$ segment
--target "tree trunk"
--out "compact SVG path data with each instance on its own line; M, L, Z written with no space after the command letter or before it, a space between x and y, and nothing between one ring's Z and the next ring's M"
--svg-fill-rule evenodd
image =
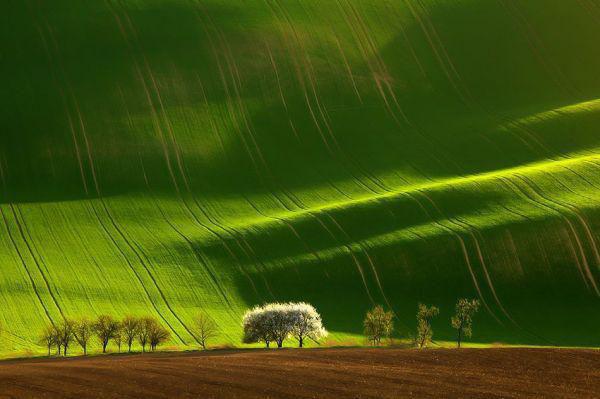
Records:
M128 352L131 353L132 341L128 341Z
M266 340L268 341L265 341L266 345L266 348L269 349L270 347L270 341Z
M104 341L106 342L103 342L103 353L106 353L106 349L108 342Z
M462 332L462 328L459 328L458 331L458 340L457 338L458 348L462 347L461 346Z
M302 348L303 348L303 338L301 335L299 338L299 347Z

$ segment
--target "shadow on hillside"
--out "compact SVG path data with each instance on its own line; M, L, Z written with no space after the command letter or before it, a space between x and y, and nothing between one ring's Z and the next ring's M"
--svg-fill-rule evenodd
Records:
M173 194L177 189L198 194L231 195L301 189L342 181L358 181L356 190L378 190L403 184L403 178L419 179L476 173L508 167L597 145L597 136L589 133L598 121L597 114L580 123L574 120L549 125L534 133L525 129L497 130L506 120L500 113L516 117L591 98L593 84L575 97L554 84L529 46L511 11L484 3L416 10L419 20L405 7L392 7L374 20L365 13L365 37L353 27L351 9L340 9L328 15L295 8L288 25L281 22L282 12L265 7L245 8L212 3L179 3L134 7L115 2L75 5L62 1L52 6L26 3L11 8L11 17L4 36L9 56L3 64L5 73L12 76L1 99L4 125L0 154L6 192L3 200L34 201L76 199L96 195L95 179L103 196L145 190L148 180L153 191ZM394 38L369 55L360 55L367 41L378 45L377 26L383 23L394 31ZM377 176L393 171L409 171L406 176L388 177L387 182ZM538 135L546 150L529 141L532 135ZM561 140L567 128L579 140ZM600 64L591 54L587 63ZM574 27L569 37L579 37ZM320 27L318 39L312 29Z

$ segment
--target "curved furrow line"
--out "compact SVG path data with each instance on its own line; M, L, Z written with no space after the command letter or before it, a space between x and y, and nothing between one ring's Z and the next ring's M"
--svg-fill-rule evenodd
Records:
M140 64L136 57L134 56L136 48L132 43L129 36L134 36L134 40L137 42L135 35L135 31L128 32L118 12L113 7L110 0L105 0L105 4L114 18L120 33L129 51L128 52L131 56L135 73L139 81L142 86L146 101L149 108L155 133L157 134L162 149L162 153L173 185L176 191L179 192L179 187L171 162L171 156L160 125L160 120L149 89L141 69ZM128 24L131 30L132 26L126 13L124 17L128 20Z
M458 231L450 227L445 226L439 221L439 225L444 227L459 239L470 272L482 302L490 314L500 325L504 326L504 324L491 309L484 297L479 285L475 276L475 271L473 268L467 249L466 244L460 233L462 231L467 232L474 240L476 247L478 243L469 226L464 226L457 222L452 218L444 214L438 206L426 192L419 190L418 193L425 198L442 218L444 220L458 229ZM487 276L487 271L484 263L482 262L481 264ZM494 291L493 284L489 288ZM487 280L488 284L490 284L492 280ZM502 310L502 305L500 305L500 306Z
M289 118L289 111L288 107L283 91L282 83L281 82L279 70L276 63L269 43L265 39L265 47L267 51L268 57L275 75L277 86L281 100L285 110L288 114ZM296 136L297 140L300 137Z
M52 325L56 325L55 321L50 314L49 310L46 305L41 296L40 292L22 253L18 246L17 242L10 229L8 220L2 205L0 205L0 214L4 223L5 229L10 240L22 266L26 273L33 290L38 301L39 306L43 309L45 315L48 320Z
M307 51L295 27L285 9L278 1L274 0L275 5L271 4L269 0L266 0L276 18L280 19L276 7L279 9L287 25L293 33L294 41L297 45L291 47L301 49L302 55L292 53L297 77L308 109L315 126L325 143L330 156L344 167L350 174L358 185L362 186L368 191L375 193L378 191L371 187L355 174L352 167L353 161L345 151L341 147L334 134L327 117L324 109L320 102L315 80L314 75L314 69ZM333 145L330 145L323 132L324 129L327 131L328 135L333 141ZM380 186L367 175L365 177L375 185L376 188ZM315 102L318 115L313 108L311 98L313 98ZM309 96L309 90L307 90L307 80L310 87L311 96ZM358 167L359 173L365 174L365 171ZM324 128L320 124L319 120L323 122ZM304 73L301 71L306 71L306 78Z
M405 121L412 130L416 133L418 138L422 139L425 143L429 145L428 151L424 151L423 156L429 156L444 169L448 169L448 165L452 165L455 169L455 174L460 175L464 168L460 166L458 162L449 155L447 151L443 151L445 144L435 136L426 133L413 119L409 119L407 115L403 111ZM414 49L412 42L408 36L401 22L398 23L404 39L412 54L415 62L429 83L431 84L419 58ZM401 110L400 104L390 83L386 81L386 86L392 98L397 109ZM414 164L413 166L425 179L430 179L425 172L421 171ZM400 21L400 15L396 12L398 21Z
M432 49L439 48L439 51L452 71L452 74L446 73L447 77L453 75L456 80L453 84L456 87L461 87L465 91L460 91L464 103L470 108L481 111L489 116L494 122L503 121L514 126L536 144L539 149L537 149L530 143L511 129L507 129L515 138L524 144L535 153L542 155L551 153L545 145L541 141L536 133L512 120L501 115L487 108L481 104L475 101L469 89L463 81L461 77L442 41L427 13L423 10L423 18L430 30L433 38L430 42ZM507 155L486 135L482 133L478 135L502 154ZM415 0L420 3L419 8L424 9L423 5L421 4L420 0ZM425 29L424 24L421 29ZM438 50L433 50L436 54ZM540 148L542 152L539 152Z
M161 107L163 118L168 127L168 131L170 132L170 138L177 151L178 145L175 137L163 103L160 95L158 86L153 76L149 66L146 60L146 66L149 72L152 76L153 83L155 91L160 100L159 100ZM178 165L180 174L185 184L187 190L193 198L197 206L201 207L191 192L190 184L185 171L184 162L178 154ZM225 76L215 51L214 53L222 73L223 83L227 92L228 90L228 85L226 82ZM264 160L260 151L252 136L252 140L259 155L264 165ZM230 115L232 116L233 120L237 120L235 116L236 112L231 105L230 108ZM185 207L193 214L193 212L183 197L180 197ZM234 124L238 127L239 135L243 136L242 130L239 126L239 121ZM241 98L239 97L239 93L235 92L238 97L238 105L242 104ZM246 249L238 243L238 245L243 252L247 254ZM264 281L268 291L271 292L271 291L265 279ZM254 163L255 162L251 152L249 152L250 156ZM243 108L241 112L244 119L245 119L244 111ZM228 231L230 235L232 233L226 229L224 231ZM249 244L245 243L248 248ZM232 72L232 80L234 78ZM250 254L246 256L250 258ZM231 94L228 94L229 99ZM260 174L257 170L257 174L260 175ZM219 227L224 228L224 225ZM231 103L229 100L228 102L230 105ZM234 236L238 235L236 232ZM230 73L231 71L231 65L230 67ZM208 36L208 31L206 31ZM250 151L248 146L248 151ZM133 27L130 29L134 29ZM235 81L234 86L235 88Z
M412 3L412 0L404 0L404 1L413 17L420 27L434 55L437 60L439 65L447 79L456 92L463 103L468 104L468 101L460 87L457 83L455 77L451 71L452 67L449 66L435 43L432 33L424 20L427 15L420 15L426 13L420 13ZM421 8L420 3L418 8Z
M600 267L600 256L595 239L593 235L590 227L579 209L575 206L566 202L555 201L570 210L581 224L585 231L596 261L597 266ZM582 198L594 201L596 200L573 190L550 173L541 171L555 181L567 191ZM591 184L588 180L582 177L571 169L565 166L564 169L568 170L575 175L583 179L587 184ZM594 184L593 187L598 188Z
M49 280L42 268L43 260L37 256L31 237L27 237L29 234L23 221L19 219L18 213L15 209L15 205L9 202L8 205L10 209L20 237L24 244L39 273L42 278L45 287L53 303L58 310L63 320L65 317L63 310L53 291ZM44 265L46 269L48 268Z
M430 46L439 64L450 83L458 95L462 103L472 110L477 111L483 111L490 116L494 121L497 117L486 110L476 103L468 87L464 82L441 39L434 25L420 0L405 0L413 16L418 22L423 32L426 36ZM503 152L496 142L490 139L487 134L481 133L477 133L479 137L498 153L506 156L507 154ZM415 7L412 6L411 1L416 1L421 12L417 11Z
M95 166L90 142L89 142L83 117L80 111L77 99L72 92L74 102L76 105L77 112L79 117L81 130L80 131L84 139L89 165L92 176L97 197L101 204L105 214L113 228L123 240L128 248L132 251L149 278L170 313L189 334L193 337L191 331L176 313L168 301L164 293L150 269L148 265L144 260L145 255L142 251L141 254L135 249L136 245L139 249L139 244L133 239L128 238L124 231L119 225L113 216L101 192ZM164 316L161 316L183 345L187 345L187 343L167 320ZM100 222L100 215L96 212L94 204L91 203L92 208L94 208L94 212Z
M409 37L404 25L401 21L401 17L399 12L397 8L391 7L391 2L386 2L388 12L396 14L397 25L399 28L403 38L407 44L409 48L411 55L424 79L429 82L431 82L430 77L426 71L424 66L417 54L416 48L413 44Z
M422 211L424 215L443 231L447 232L458 241L460 249L462 252L465 262L473 283L474 287L477 292L479 298L490 315L501 324L499 320L487 303L480 287L479 282L474 272L465 242L461 235L454 230L444 225L437 219L433 217L417 197L419 194L425 197L429 201L431 200L421 191L416 191L415 193L403 192L402 195L404 195L417 204L418 208ZM435 204L433 204L435 208Z
M480 243L479 241L485 242L484 238L479 229L458 217L456 215L453 219L458 225L462 225L469 233L475 246L477 257L484 273L485 279L494 299L502 314L516 327L525 331L514 319L510 313L506 309L499 297L496 290L489 272L488 267L484 258Z
M225 293L222 286L218 281L217 274L210 265L210 261L206 255L201 249L200 246L194 244L190 238L185 234L169 219L160 205L152 194L151 198L165 222L183 239L190 248L192 252L195 256L198 262L203 268L209 276L214 290L218 293L222 300L227 306L232 313L233 311L233 305Z
M84 190L87 196L89 193L80 147L76 136L73 119L70 112L67 98L62 87L59 82L59 78L57 74L62 73L63 77L65 73L61 63L56 61L46 37L46 31L50 37L55 51L57 51L57 44L51 29L48 23L44 17L40 17L32 8L31 4L27 0L26 5L32 18L42 44L44 49L44 53L47 59L51 73L52 80L60 94L63 102L76 157L78 162L79 170ZM38 20L43 19L43 23Z
M334 39L335 43L343 62L345 68L348 75L348 78L360 104L363 105L363 100L357 85L352 69L344 51L341 45L338 35L333 26L331 27L332 35Z
M270 176L272 175L264 156L263 152L258 143L254 129L248 117L248 111L242 96L242 86L240 72L228 42L221 31L215 26L215 30L218 36L224 55L233 89L234 99L242 119L244 129L243 131L247 132L255 152L257 155L262 165Z
M234 101L229 86L226 74L212 36L202 17L198 12L197 17L204 30L206 36L219 72L220 81L224 91L226 100L225 103L229 116L235 128L235 130L241 140L245 150L251 161L255 170L257 178L262 182L262 175L259 166L241 126L240 122L236 116L236 110L234 106ZM198 2L199 9L209 21L213 28L213 29L217 29L215 24L207 11L201 6L201 2Z
M157 111L153 104L152 99L144 78L141 73L138 61L133 57L135 66L144 89L149 104L153 112L156 130L163 145L163 150L168 169L171 176L174 187L175 187L179 197L184 206L193 217L194 220L221 240L226 249L239 265L237 257L221 236L212 229L209 228L197 218L195 214L191 209L181 194L170 160L169 150L165 142ZM228 87L222 67L208 31L205 29L207 35L217 61L225 90L227 91ZM186 189L190 192L190 187L184 171L183 160L179 158L178 163L180 167L179 170L185 183ZM132 23L127 13L123 11L134 37L137 35ZM250 150L245 141L243 139L251 159L256 168L258 167ZM130 46L127 34L124 29L121 29L123 37ZM241 246L236 238L236 242L240 249L249 257L242 245ZM114 12L115 17L120 27L123 27L117 14ZM230 114L235 121L235 112L229 107ZM166 112L163 105L161 109L166 119ZM155 90L159 90L154 79ZM146 60L146 69L150 68ZM258 177L260 174L257 168L256 169ZM252 283L253 288L256 290L256 286ZM197 204L198 208L201 205Z
M53 217L47 214L45 206L37 206L40 212L47 228L50 230L50 234L46 235L53 241L54 246L60 251L62 261L68 263L71 270L76 270L77 266L73 264L69 256L69 252L58 237L60 237L60 229L55 229L55 225L52 223ZM92 262L97 271L99 276L95 276L95 278L102 278L104 283L103 286L107 287L110 285L102 267L97 262L93 254L90 253L90 249L87 245L82 245L82 248L78 248L78 251L82 251ZM59 206L58 209L60 212L60 219L64 220L68 220L68 217L63 213L63 208ZM94 301L89 300L88 296L88 303L91 308L95 310ZM74 232L73 237L79 237L81 236ZM97 314L101 314L101 312L94 312Z
M315 215L313 215L316 220L334 241L340 246L346 248L356 267L356 268L360 275L366 293L372 305L376 303L369 289L365 274L360 262L355 255L353 250L349 245L341 243L336 236L326 225L320 218Z
M293 224L289 223L286 219L276 216L271 216L265 213L259 209L257 205L250 200L245 194L243 197L257 213L266 218L278 221L282 224L286 226L296 238L303 246L305 248L306 252L311 254L320 264L324 264L322 259L318 255L307 243L300 235L296 229L294 228Z
M163 299L168 308L176 319L181 322L179 318L174 312L166 300L164 294L158 285L154 277L147 266L118 226L110 213L101 193L92 155L91 146L88 139L85 125L78 101L72 89L65 71L60 61L58 63L63 74L63 79L68 89L78 116L80 132L83 138L87 152L87 157L95 188L96 193L112 225L126 243L129 248L135 253L153 283ZM168 326L184 345L187 343L179 336L177 331L163 318ZM60 54L57 42L52 36L57 56L56 58L60 58ZM103 226L100 216L97 212L93 203L89 204L94 208L94 213ZM139 281L141 285L144 285L140 277ZM113 243L117 246L119 245L113 239ZM133 265L128 261L128 263L133 269ZM182 326L186 329L187 328L182 322ZM155 306L158 313L162 315ZM110 235L107 229L106 234ZM119 246L119 250L124 254ZM150 296L147 297L152 301Z
M397 320L400 321L405 328L409 329L408 325L404 322L402 320L394 309L391 303L388 299L382 284L378 273L374 263L366 248L361 242L357 240L353 240L350 236L336 219L332 215L327 212L323 212L331 221L341 233L349 242L354 243L358 246L366 258L368 262L376 282L378 289L384 300L389 309L393 312Z
M455 225L461 227L466 231L467 231L473 242L475 247L477 258L482 268L485 279L495 301L500 310L506 317L506 318L516 326L520 326L517 323L505 308L497 293L491 278L490 273L482 252L480 241L485 242L484 238L479 229L478 229L473 225L464 220L458 216L451 217L446 218Z
M597 295L600 296L600 291L597 286L595 279L592 273L582 244L580 238L571 222L564 214L564 208L561 208L561 205L554 202L548 199L532 186L532 181L516 173L514 176L520 180L536 196L542 199L543 202L537 201L531 197L522 190L521 191L524 195L532 201L550 210L554 213L556 213L565 221L572 233L576 241L578 249L579 249L586 275L590 281ZM554 206L547 205L548 202L554 204ZM567 208L566 207L568 213L572 213Z
M50 271L35 241L30 232L30 230L18 204L9 204L19 231L34 262L38 268L47 288L48 286L48 292L59 311L63 319L65 319L65 315L55 294L51 289L50 281L48 275ZM56 284L52 285L56 288Z
M507 129L517 140L525 144L533 153L543 157L552 154L550 150L543 142L538 133L510 118L492 110L485 106L480 102L476 102L466 86L462 81L462 77L454 66L454 64L432 24L430 24L442 49L460 82L467 92L469 102L469 106L482 111L498 124L503 123L516 128L518 132L524 133L522 134L530 140L525 140L521 135L511 129ZM503 156L506 156L506 153L502 151ZM500 150L497 146L493 145L499 150ZM533 141L534 145L531 144Z
M565 90L565 94L577 96L579 94L577 89L573 89L573 85L566 77L557 65L551 61L547 55L547 51L543 43L537 33L529 23L526 17L519 9L517 4L509 0L497 0L521 25L520 31L539 61L546 70L555 83L561 90Z
M573 249L574 259L583 281L583 283L589 291L589 285L586 272L583 270L589 268L585 254L579 238L571 222L563 215L554 208L548 206L542 202L538 201L533 197L523 188L511 180L503 176L502 180L520 197L533 204L535 207L549 211L561 219L565 224L567 228L567 237L569 240L569 247ZM578 253L575 252L575 246L573 243L573 239L577 245Z
M596 260L597 266L600 266L600 257L595 239L587 222L577 207L571 204L547 197L541 194L543 191L530 179L524 176L522 177L527 180L528 180L535 190L539 192L542 197L551 202L570 211L580 223L586 233L590 245ZM562 182L558 180L550 173L542 171L542 173L549 176L566 190L583 198L591 199L571 189Z
M222 236L218 233L199 220L190 208L178 189L177 190L179 199L188 213L192 216L194 223L216 237L223 246L226 251L238 266L241 273L247 276L256 294L259 295L254 283L248 274L241 268L241 264L238 258ZM146 187L150 193L151 190L149 181L141 155L139 158ZM132 123L131 117L126 103L123 100L123 106L126 112L129 124L131 125ZM175 179L173 179L174 184L176 185ZM162 210L157 203L155 204Z
M238 267L241 273L247 277L252 288L257 297L261 297L254 282L248 273L241 267L241 263L238 258L228 244L225 238L204 223L200 221L187 204L187 203L181 195L179 198L180 202L184 204L185 211L192 217L193 223L215 237L220 243ZM144 163L140 157L140 162L148 194L150 195L153 202L167 223L172 224L170 220L166 215L152 191L148 177L145 170ZM210 263L207 259L207 265ZM226 303L229 303L228 298ZM232 309L231 304L230 307Z
M87 206L98 222L104 235L109 239L113 246L121 256L135 277L137 282L145 294L147 300L157 314L181 342L185 345L185 341L179 336L177 332L161 311L156 303L153 299L151 294L142 277L130 259L129 256L117 241L114 236L105 224L101 216L92 201L88 201ZM114 226L112 227L118 232Z
M379 95L384 102L388 114L394 119L398 126L402 126L402 124L393 111L381 84L381 79L387 79L388 74L385 69L385 65L378 55L374 45L371 42L368 34L361 22L360 18L356 11L347 0L345 8L341 0L337 0L338 7L344 16L347 25L350 29L361 53L363 60L370 70L372 78L377 88ZM346 7L350 9L353 17L354 21L351 21L349 16L346 12ZM400 113L404 120L408 121L404 112L400 109ZM357 24L361 29L355 29ZM376 65L373 65L373 59L374 61Z

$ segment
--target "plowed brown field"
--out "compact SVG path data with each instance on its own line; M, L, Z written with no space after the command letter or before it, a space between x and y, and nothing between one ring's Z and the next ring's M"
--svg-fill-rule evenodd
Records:
M423 398L596 398L600 397L600 351L588 350L495 348L491 349L431 350L423 351L399 349L337 349L222 351L199 353L167 353L79 358L59 360L14 360L0 363L0 397L7 398L400 398L408 397Z

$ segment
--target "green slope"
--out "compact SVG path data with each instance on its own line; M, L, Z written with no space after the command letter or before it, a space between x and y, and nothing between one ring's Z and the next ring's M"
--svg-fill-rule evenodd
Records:
M375 302L391 306L398 316L399 337L414 328L417 301L440 305L442 312L434 327L437 339L453 339L448 320L457 296L480 297L485 305L476 323L474 342L600 346L600 250L598 246L600 173L600 51L600 4L596 1L431 0L287 1L98 0L93 2L10 0L1 6L0 34L0 174L3 180L0 201L0 320L4 327L2 352L36 350L36 335L43 325L84 314L155 313L173 332L172 346L194 345L193 318L200 308L208 310L222 325L221 343L239 343L241 314L249 305L272 300L307 300L320 310L335 342L352 342L360 334L362 313Z

